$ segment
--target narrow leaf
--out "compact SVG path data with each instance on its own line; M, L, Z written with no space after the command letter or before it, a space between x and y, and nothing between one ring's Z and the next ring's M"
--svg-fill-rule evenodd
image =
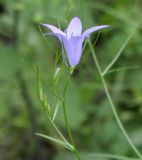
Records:
M67 144L64 142L55 138L51 137L50 136L39 133L36 133L36 135L44 138L56 143L70 150L74 150L73 149L72 145L68 144Z
M39 67L37 65L37 87L38 85L37 89L37 93L40 100L41 101L43 101L44 97L43 91L40 79L39 72Z
M54 121L56 116L58 112L59 106L60 108L60 103L62 102L58 102L56 105L55 110L53 116L53 121Z
M141 66L130 66L126 67L120 67L122 68L111 69L111 70L107 72L107 74L111 73L125 70L136 69L140 67Z
M141 18L139 22L138 20L138 23L131 33L130 33L122 45L118 51L115 56L109 64L105 69L102 74L104 76L105 76L115 63L123 52L127 45L130 41L138 29L142 22L142 20Z
M89 154L89 156L94 157L107 158L119 160L121 159L122 160L141 160L138 158L126 157L121 155L109 154L105 153L107 154L95 153L97 154Z

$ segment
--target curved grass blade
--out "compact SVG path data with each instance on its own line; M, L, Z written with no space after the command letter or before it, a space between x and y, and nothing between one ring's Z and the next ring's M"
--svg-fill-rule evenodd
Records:
M124 67L113 69L112 69L105 74L108 74L120 71L133 69L137 69L141 66L136 65L138 66L134 66Z
M94 157L107 158L119 160L141 160L139 158L135 158L127 157L121 155L109 154L105 153L107 154L95 153L97 154L89 154L89 156Z
M102 73L103 76L105 76L115 63L118 59L124 50L127 45L130 41L136 32L138 28L139 28L141 23L142 23L142 19L140 19L140 20L136 26L126 39L122 46L121 47L118 51L115 56L110 63L105 69Z
M53 115L53 119L52 120L54 121L58 112L58 110L61 104L61 102L58 102L56 105L55 110Z
M49 140L62 146L70 150L73 150L73 146L70 144L65 143L65 142L52 137L50 137L50 136L39 133L36 133L36 135L44 138Z

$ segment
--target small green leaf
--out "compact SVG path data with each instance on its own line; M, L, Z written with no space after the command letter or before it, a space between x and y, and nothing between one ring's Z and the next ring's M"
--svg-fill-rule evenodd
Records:
M37 87L38 85L37 89L37 93L39 98L42 103L44 99L44 97L43 91L40 79L39 71L39 67L37 65Z
M119 159L124 160L141 160L138 158L126 157L121 155L109 154L105 153L107 154L95 153L93 154L89 154L89 156L94 157L107 158L121 160Z
M55 85L58 81L61 71L59 67L57 67L54 74L53 79Z
M54 121L56 116L58 112L58 110L60 106L61 102L58 102L56 105L55 110L53 116L53 121Z
M39 133L37 133L35 134L39 136L47 139L60 145L70 150L73 150L73 146L62 141L55 138L51 137L50 136Z
M131 66L118 68L114 69L110 69L106 74L107 74L111 73L125 70L136 69L140 68L141 67L137 65L135 66Z
M43 105L44 110L46 113L46 110L48 114L51 118L51 108L47 100L47 96L48 95L44 94Z

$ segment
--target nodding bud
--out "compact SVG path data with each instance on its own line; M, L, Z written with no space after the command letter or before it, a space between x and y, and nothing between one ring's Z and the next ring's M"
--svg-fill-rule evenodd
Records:
M54 83L57 83L60 73L60 67L57 67L56 69L53 77Z

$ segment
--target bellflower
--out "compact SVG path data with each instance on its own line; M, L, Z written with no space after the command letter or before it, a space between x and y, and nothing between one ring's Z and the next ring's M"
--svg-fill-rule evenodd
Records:
M65 49L67 58L69 63L71 67L75 67L79 62L82 54L82 49L83 43L85 38L89 37L91 33L104 28L108 27L108 25L104 25L96 26L93 27L88 29L82 33L82 25L80 19L78 17L74 17L69 24L67 29L64 32L62 31L58 28L52 25L48 24L40 24L45 27L46 27L53 32L44 34L45 35L55 35L60 41L63 45Z

